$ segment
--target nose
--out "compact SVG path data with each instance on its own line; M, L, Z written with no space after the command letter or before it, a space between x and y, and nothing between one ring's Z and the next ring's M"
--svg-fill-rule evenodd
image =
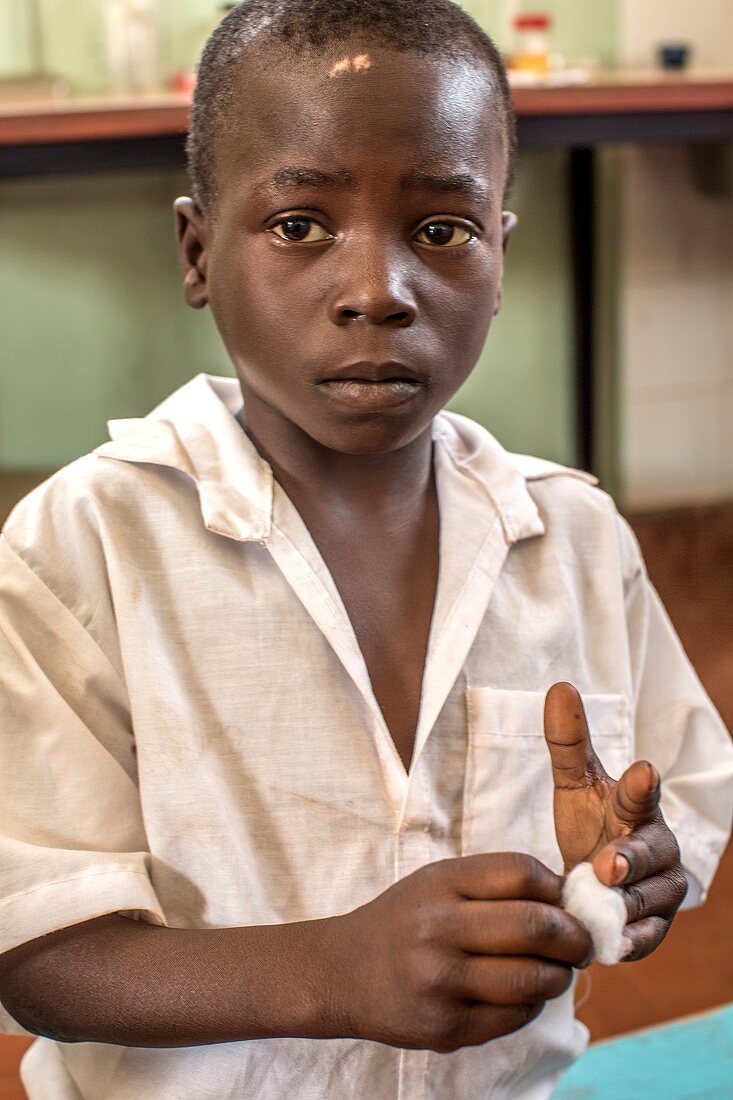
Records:
M339 257L341 263L339 285L329 305L329 315L332 322L340 326L345 326L358 322L385 325L398 328L407 327L414 321L417 313L414 299L405 286L405 274L397 257L375 256L373 252L370 256L365 256L363 250L356 250L347 263L343 255Z

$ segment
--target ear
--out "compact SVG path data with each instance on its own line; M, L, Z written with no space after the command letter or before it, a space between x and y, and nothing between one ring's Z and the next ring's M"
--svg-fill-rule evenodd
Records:
M503 250L506 255L509 241L511 234L518 224L518 218L513 212L507 211L502 211L502 236Z
M184 299L192 309L203 309L208 303L207 282L209 225L206 216L194 200L187 197L181 197L174 202L179 263L183 277Z
M516 215L509 211L502 211L502 247L504 255L506 254L510 237L512 232L518 224L518 219ZM500 310L502 302L502 285L500 284L497 295L494 311L494 316L496 316Z

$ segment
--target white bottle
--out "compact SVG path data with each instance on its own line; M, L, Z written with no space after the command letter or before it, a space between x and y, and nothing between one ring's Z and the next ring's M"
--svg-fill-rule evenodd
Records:
M156 0L106 0L105 11L107 54L113 91L123 94L152 92L160 88L160 70Z

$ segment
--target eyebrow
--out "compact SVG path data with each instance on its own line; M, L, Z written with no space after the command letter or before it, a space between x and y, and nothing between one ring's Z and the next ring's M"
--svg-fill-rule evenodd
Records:
M328 172L313 167L288 165L281 167L271 176L255 185L257 192L268 191L285 191L305 187L322 190L356 187L357 181L353 174L344 169ZM437 174L421 171L404 174L399 181L402 190L422 189L436 192L458 194L484 201L491 197L493 190L485 181L478 179L469 173Z
M456 193L483 200L488 199L492 194L493 189L483 180L478 179L469 173L460 173L441 175L424 172L414 172L402 177L401 182L403 189L419 188L444 193Z
M356 181L352 174L345 170L339 170L335 172L326 172L315 168L299 166L285 166L280 168L270 177L259 182L255 187L258 192L275 190L280 191L296 189L300 187L309 187L317 189L331 189L347 186L354 186Z

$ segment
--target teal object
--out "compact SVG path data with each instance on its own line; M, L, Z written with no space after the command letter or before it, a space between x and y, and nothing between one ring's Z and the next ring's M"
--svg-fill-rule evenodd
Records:
M590 1048L565 1075L553 1095L553 1100L684 1100L722 1100L733 1097L733 1004L721 1010L599 1044Z

